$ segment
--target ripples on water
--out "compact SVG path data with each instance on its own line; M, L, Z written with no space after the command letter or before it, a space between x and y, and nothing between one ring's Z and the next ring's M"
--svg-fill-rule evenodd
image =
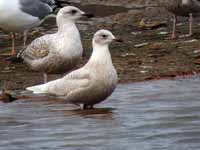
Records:
M57 102L48 100L41 100L31 101L23 100L8 104L0 104L0 150L27 150L31 149L42 150L46 149L51 150L59 149L66 150L76 150L80 149L95 150L111 149L116 150L189 150L200 149L200 78L192 78L186 79L156 81L132 84L124 85L119 85L114 94L105 102L97 106L98 108L94 110L82 111L61 101Z

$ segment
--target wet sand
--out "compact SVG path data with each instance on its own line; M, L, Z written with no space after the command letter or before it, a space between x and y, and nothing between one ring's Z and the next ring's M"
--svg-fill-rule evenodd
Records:
M199 18L195 20L194 29L194 35L189 38L178 38L173 40L169 39L172 23L170 20L171 15L162 8L157 8L125 9L125 7L110 7L110 9L115 11L107 11L100 13L103 6L98 5L96 13L98 13L97 17L90 21L82 21L79 25L81 32L85 52L83 59L80 64L79 67L85 64L91 53L91 40L94 32L101 28L110 29L117 36L123 39L124 43L121 44L113 43L110 49L112 54L113 62L117 69L120 79L120 83L134 82L164 78L173 78L177 76L182 76L196 74L200 72L200 48L200 32L198 22ZM0 57L0 89L4 88L5 86L9 89L23 89L28 86L38 84L42 82L42 75L39 73L30 71L24 64L9 63L5 57ZM29 33L29 42L30 42L37 37L47 33L52 33L56 31L55 20L49 20L40 27L33 30ZM0 32L1 41L0 42L1 47L0 52L3 53L10 49L11 42L8 35L3 32ZM187 18L180 18L181 24L178 25L178 35L186 34L188 29ZM166 26L152 28L142 27L139 24L144 17L149 23L166 23ZM17 50L22 49L22 38L19 36L17 40ZM51 75L50 80L61 77L63 75ZM92 11L91 6L83 5L83 9ZM84 5L90 2L84 1ZM104 2L100 3L104 5Z

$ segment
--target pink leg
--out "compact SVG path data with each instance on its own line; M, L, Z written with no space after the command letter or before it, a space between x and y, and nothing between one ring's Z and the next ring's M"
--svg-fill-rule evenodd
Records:
M193 32L192 34L193 21L193 14L191 12L189 15L189 36L192 36Z
M177 20L177 16L176 15L172 16L174 17L173 20L173 27L172 34L171 38L173 39L176 38L176 28Z
M192 34L193 21L193 14L191 12L189 15L189 33L185 35L181 35L180 38L191 37L193 33Z
M11 55L16 55L15 45L15 41L16 37L15 33L11 33L12 41L12 48Z
M16 36L15 33L11 33L12 45L12 47L11 52L7 53L0 54L2 56L11 56L16 55L15 44L15 40Z

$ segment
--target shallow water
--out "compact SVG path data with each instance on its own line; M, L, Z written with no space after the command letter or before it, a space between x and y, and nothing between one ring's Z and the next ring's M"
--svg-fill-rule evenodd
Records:
M96 109L86 111L80 110L75 106L63 103L62 101L46 100L42 99L34 100L20 100L13 103L0 105L0 150L26 150L33 149L42 150L46 149L51 150L59 149L66 150L76 150L80 149L95 150L109 149L116 150L153 150L157 149L168 150L179 150L200 149L200 77L195 77L190 79L165 80L123 85L119 85L117 89L111 97L106 101L101 104L96 106Z

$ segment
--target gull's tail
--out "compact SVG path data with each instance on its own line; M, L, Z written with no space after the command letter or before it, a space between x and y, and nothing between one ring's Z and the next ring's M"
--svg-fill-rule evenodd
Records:
M23 52L27 49L25 48L23 48L23 49L19 51L16 57L19 59L23 57L22 56Z
M14 63L19 63L23 62L22 54L26 48L22 48L24 49L20 50L16 56L12 56L6 59L6 60L11 62Z
M48 88L47 84L43 84L41 85L34 86L30 87L27 87L26 90L31 91L35 94L43 94L48 93Z

